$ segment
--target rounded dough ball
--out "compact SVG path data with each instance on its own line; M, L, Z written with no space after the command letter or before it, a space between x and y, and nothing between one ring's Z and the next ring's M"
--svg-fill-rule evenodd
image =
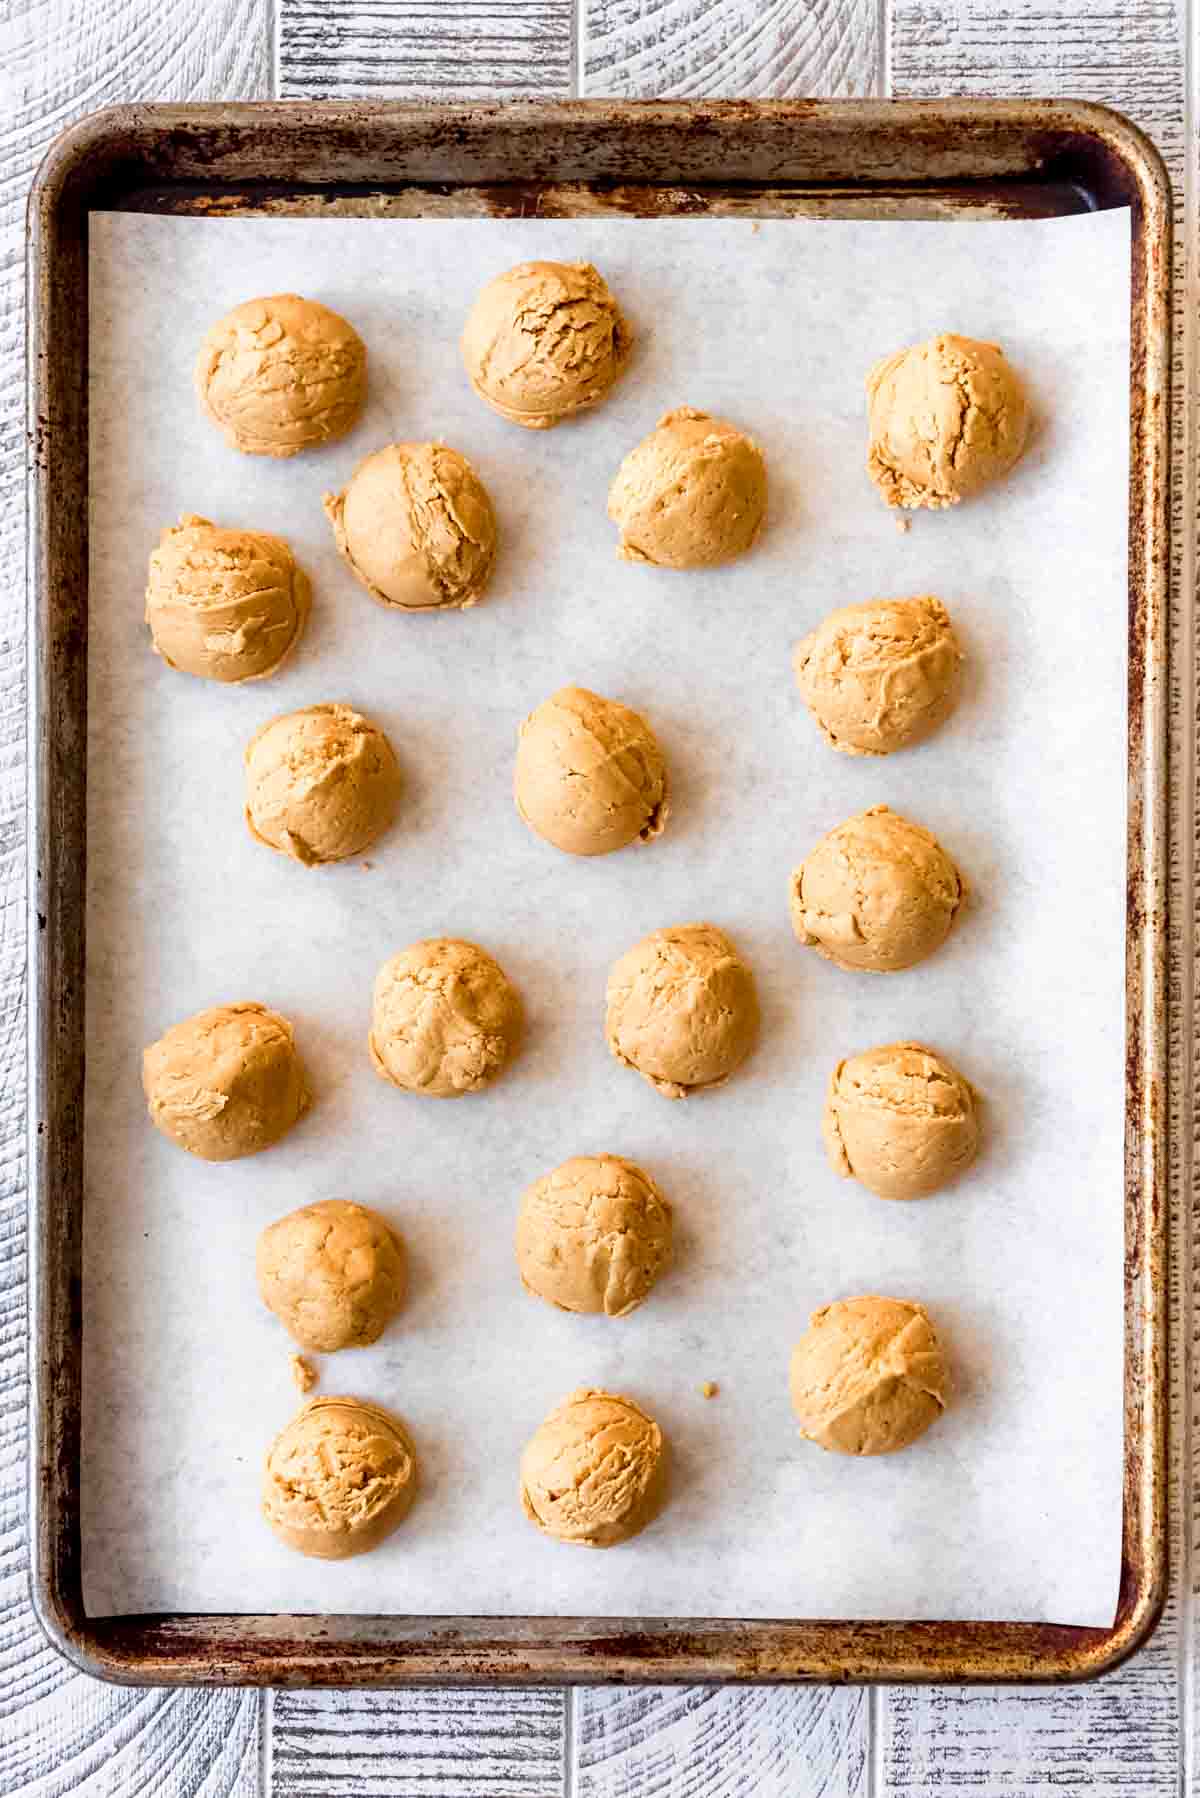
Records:
M805 703L831 747L851 754L881 756L919 741L944 721L952 706L963 656L946 608L933 595L905 599L878 599L837 609L795 647L793 660L796 682Z
M347 320L319 303L292 293L250 300L234 308L208 331L201 347L195 371L195 385L203 409L233 447L246 454L286 457L345 436L358 421L366 400L366 348Z
M381 1077L406 1090L440 1098L452 1098L480 1090L499 1074L514 1051L521 1035L522 1015L519 997L498 963L478 945L460 939L436 938L419 941L386 961L375 981L369 1048L373 1067Z
M177 526L165 528L149 562L145 617L156 653L173 669L226 683L260 679L275 672L301 637L310 609L310 586L284 539L262 532L220 527L197 515L184 515Z
M247 825L255 839L307 866L339 861L362 853L392 824L401 785L399 768L388 739L379 727L346 705L325 702L275 718L259 729L245 750Z
M304 1555L324 1559L340 1559L370 1551L395 1529L410 1509L416 1491L417 1465L412 1442L400 1421L375 1404L346 1396L318 1396L309 1400L273 1442L266 1457L262 1494L263 1515L275 1535L288 1547Z
M976 1158L979 1130L974 1089L950 1063L920 1043L902 1042L870 1049L840 1062L831 1076L822 1119L822 1133L830 1165L842 1177L852 1177L880 1198L904 1200L930 1196L964 1170Z
M905 1300L869 1295L837 1301L813 1313L808 1331L793 1350L790 1369L791 1400L803 1436L827 1450L848 1455L876 1455L901 1449L914 1442L945 1409L948 1390L947 1368L934 1327L923 1305Z
M521 1500L525 1515L545 1533L560 1540L592 1547L609 1547L636 1535L651 1519L662 1495L663 1439L657 1423L628 1398L585 1387L574 1392L547 1417L525 1448L520 1465Z
M623 1316L642 1303L671 1258L672 1208L649 1175L633 1163L615 1155L575 1156L531 1185L522 1197L516 1232L516 1257L522 1282L528 1291L565 1311Z
M759 446L734 425L685 405L663 416L656 429L625 457L610 488L607 512L620 531L617 556L625 560L680 569L720 564L738 557L752 546L765 519L767 496L766 464Z
M496 555L497 527L490 496L466 457L442 443L392 443L361 462L341 495L325 494L324 502L339 552L371 596L383 606L413 611L472 607L480 597L491 578Z
M165 1135L192 1154L209 1161L228 1161L257 1153L279 1141L309 1106L310 1096L289 1021L259 1003L243 1002L213 1007L173 1026L143 1053L143 1086L152 1122Z
M345 1200L325 1200L295 1210L261 1231L256 1248L256 1271L260 1296L302 1349L326 1353L376 1342L402 1302L405 1288L405 1258L401 1242L381 1216L364 1206Z
M941 509L970 497L1013 468L1026 446L1030 413L1023 384L998 346L947 332L897 352L878 363L867 377L869 429L868 471L889 507Z
M712 924L698 923L657 930L638 942L613 965L607 984L606 1039L615 1058L638 1072L663 1095L676 1100L696 1091L721 1085L749 1054L758 1035L759 1013L754 978L728 937Z
M631 349L632 333L602 277L592 265L537 261L519 264L488 283L479 294L460 340L464 363L474 391L504 419L531 429L546 429L602 401L620 374Z
M790 906L793 928L798 940L847 970L890 972L906 969L922 961L946 940L967 895L967 882L932 833L881 804L851 818L825 836L790 877Z
M578 686L560 688L520 725L514 784L515 801L519 814L535 833L565 853L583 856L603 855L637 840L647 842L661 833L668 815L667 776L662 753L650 727L637 711Z

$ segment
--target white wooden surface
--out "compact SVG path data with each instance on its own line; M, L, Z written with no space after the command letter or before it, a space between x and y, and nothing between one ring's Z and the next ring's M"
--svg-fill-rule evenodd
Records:
M1192 985L1193 929L1178 928L1172 947L1173 1046L1180 1077L1172 1101L1174 1408L1171 1604L1155 1642L1126 1668L1093 1686L1059 1691L643 1689L573 1693L267 1694L118 1692L73 1673L42 1643L26 1604L22 1509L24 1437L23 882L23 208L29 178L48 141L71 118L115 99L439 95L1084 94L1120 105L1151 132L1169 162L1177 196L1176 522L1172 901L1176 920L1196 919L1196 721L1181 695L1196 692L1197 430L1186 401L1200 399L1195 320L1200 294L1197 104L1200 6L1185 0L558 0L0 0L0 1795L100 1794L256 1798L558 1798L870 1798L947 1792L1137 1798L1195 1792L1197 1531L1194 1333L1196 1304Z

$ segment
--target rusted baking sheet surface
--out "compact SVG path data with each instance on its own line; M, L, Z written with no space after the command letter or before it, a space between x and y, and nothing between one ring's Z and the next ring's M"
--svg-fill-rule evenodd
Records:
M1068 102L781 102L433 106L371 103L120 108L81 122L53 146L31 195L30 218L30 850L32 1415L30 1436L33 1600L47 1633L74 1662L97 1676L134 1683L214 1683L324 1686L635 1681L1072 1680L1100 1674L1136 1649L1157 1622L1165 1591L1166 1274L1165 1129L1166 752L1170 191L1158 156L1132 125L1102 108ZM1130 489L1124 1536L1120 1603L1112 1630L1029 1625L454 1618L249 1616L86 1617L81 1598L79 1512L86 818L87 524L87 221L90 210L119 207L197 215L580 216L599 213L938 218L1047 216L1128 204L1133 217Z

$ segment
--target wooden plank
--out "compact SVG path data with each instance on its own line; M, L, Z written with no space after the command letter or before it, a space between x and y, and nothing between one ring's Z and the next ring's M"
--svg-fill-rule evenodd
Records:
M565 1694L557 1689L528 1691L282 1692L273 1695L269 1761L269 1798L494 1798L559 1798L564 1788Z
M355 0L278 0L279 90L281 97L297 99L366 97L501 98L525 95L563 97L573 90L573 0Z
M978 1789L1022 1794L1051 1789L1142 1798L1195 1790L1191 1732L1183 1726L1194 1651L1188 1535L1200 1526L1194 1499L1190 1529L1184 1513L1185 1468L1195 1495L1197 1466L1188 1458L1189 1356L1194 1316L1193 1219L1199 1214L1193 1151L1192 1069L1196 1065L1192 993L1192 938L1197 871L1195 757L1196 644L1193 623L1198 523L1196 441L1186 396L1195 396L1197 372L1195 264L1198 226L1195 201L1196 106L1188 85L1185 36L1193 26L1188 7L1169 0L1008 0L1001 8L964 0L891 0L889 56L891 90L896 96L1061 94L1104 101L1126 112L1152 135L1172 171L1176 201L1174 472L1175 555L1173 586L1171 955L1171 1201L1175 1251L1172 1277L1173 1405L1171 1594L1161 1627L1149 1646L1117 1673L1093 1686L1061 1691L893 1689L880 1692L875 1747L878 1795Z
M52 1798L70 1793L203 1793L206 1798L258 1798L260 1698L254 1693L151 1693L111 1688L74 1673L43 1641L27 1602L24 1535L25 1387L24 1054L24 205L30 177L53 136L73 119L101 105L137 98L249 97L268 93L269 27L266 0L175 0L167 7L148 7L139 0L29 0L0 12L0 1129L0 1790Z
M575 1695L572 1794L577 1798L733 1798L733 1794L753 1794L755 1798L858 1798L867 1791L868 1739L868 1694L858 1689L793 1688L651 1688L579 1690Z
M882 9L876 0L581 0L580 90L588 96L692 98L794 96L863 96L882 91L879 23Z

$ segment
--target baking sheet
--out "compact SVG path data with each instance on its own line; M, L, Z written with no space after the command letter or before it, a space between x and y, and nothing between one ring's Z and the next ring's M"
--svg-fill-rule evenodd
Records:
M237 221L98 215L91 220L91 584L83 1514L84 1594L91 1613L155 1609L1113 1621L1120 1550L1128 214L969 224L695 220ZM353 1391L398 1409L419 1445L424 1491L404 1528L370 1558L327 1567L288 1554L256 1519L266 1443L296 1408L285 1335L255 1296L252 1250L260 1227L299 1203L349 1195L380 1208L405 1235L413 1269L411 1302L375 1348L319 1359L323 1392ZM880 354L946 326L1001 341L1032 383L1040 429L1023 466L993 495L900 532L863 475L863 373ZM467 452L494 494L504 551L487 601L469 613L411 618L376 609L336 558L319 499L382 441L438 435ZM202 330L239 298L292 287L349 315L371 352L371 406L350 440L287 464L240 458L196 415L189 375ZM455 347L463 316L486 277L530 255L595 260L638 329L637 359L607 405L579 424L536 435L505 426L470 394ZM285 534L314 581L315 609L302 651L276 680L229 691L173 674L150 655L141 617L146 557L161 527L186 510ZM925 966L885 980L846 975L793 943L786 911L787 871L828 827L881 800L933 827L968 874L976 898L948 946ZM833 755L803 712L790 677L790 645L836 603L923 590L947 600L969 653L964 703L932 743L881 763ZM958 1391L948 1416L911 1452L857 1464L798 1440L785 1387L788 1352L815 1305L863 1290L920 1297L948 1339ZM765 1016L759 1053L724 1091L672 1106L608 1056L601 1033L605 971L645 930L702 916L729 930L756 970ZM351 700L389 730L408 779L402 824L359 865L308 872L252 843L241 822L241 746L266 716L327 697ZM511 1228L522 1187L568 1155L599 1148L643 1161L676 1203L679 1263L643 1309L620 1322L563 1316L527 1298L511 1264ZM645 710L671 763L675 815L658 843L588 863L561 856L528 834L510 805L511 760L519 719L569 679ZM150 1129L139 1090L139 1051L169 1024L210 1003L253 996L293 1019L318 1103L280 1148L237 1165L194 1163ZM620 455L676 403L701 404L752 429L770 461L771 526L751 558L727 570L683 575L617 564L603 501ZM825 1080L839 1055L907 1035L945 1050L986 1095L987 1150L965 1182L924 1204L887 1205L827 1170L817 1131ZM531 1029L512 1074L485 1095L446 1106L397 1093L373 1076L364 1049L375 968L409 940L441 932L480 939L522 988ZM657 1415L673 1446L672 1499L657 1525L613 1555L578 1553L534 1533L514 1497L519 1450L548 1408L578 1383L625 1389Z

